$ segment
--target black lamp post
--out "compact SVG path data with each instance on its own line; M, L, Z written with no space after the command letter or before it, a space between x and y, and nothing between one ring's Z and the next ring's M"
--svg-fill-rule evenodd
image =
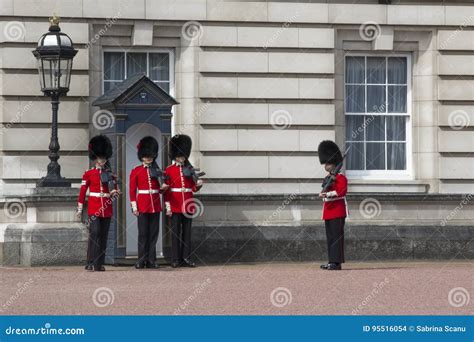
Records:
M37 187L70 187L71 183L61 176L59 162L58 164L60 146L58 140L58 121L57 116L60 96L67 93L69 89L73 59L77 52L74 48L72 41L69 36L61 32L59 25L59 17L53 16L50 20L50 25L49 32L42 35L38 42L37 48L32 52L37 60L41 89L45 96L50 96L52 105L52 125L51 138L49 146L49 156L50 162L47 168L47 175L37 182Z

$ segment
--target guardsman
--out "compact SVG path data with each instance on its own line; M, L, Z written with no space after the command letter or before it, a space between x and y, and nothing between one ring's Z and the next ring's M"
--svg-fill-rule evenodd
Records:
M171 217L172 249L172 260L171 265L173 268L180 267L195 267L195 263L191 259L191 234L192 220L199 212L201 208L197 208L193 195L193 193L199 191L203 184L202 180L198 179L203 173L197 174L196 171L188 160L191 151L192 141L189 136L183 134L173 136L170 140L170 157L173 163L167 167L165 173L168 178L166 181L170 187L165 193L164 197L166 209L166 215Z
M344 229L345 219L348 214L346 197L348 182L346 177L340 172L342 165L344 159L337 145L332 141L325 140L321 142L318 148L318 154L320 162L328 173L323 183L323 189L319 195L323 202L323 209L322 218L325 222L329 263L320 266L322 269L331 270L341 270L341 265L344 261Z
M83 176L78 200L77 215L81 219L87 191L89 189L88 204L88 217L89 235L86 270L93 271L105 271L104 262L109 228L113 211L113 201L119 194L116 178L112 173L108 160L112 155L112 146L109 138L103 135L99 135L92 138L89 143L89 157L94 163L94 167L86 171Z
M141 139L137 147L137 151L138 159L143 163L131 170L129 188L132 213L137 216L138 226L138 261L135 266L137 269L150 268L160 268L156 262L156 244L159 236L160 216L162 209L160 198L160 193L167 189L169 185L162 183L161 189L160 186L160 178L163 183L163 172L159 168L156 162L158 154L158 143L155 138L148 136Z

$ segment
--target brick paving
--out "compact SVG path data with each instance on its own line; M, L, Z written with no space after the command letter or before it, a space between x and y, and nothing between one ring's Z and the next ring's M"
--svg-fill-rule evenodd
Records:
M136 270L130 267L107 267L107 272L87 272L81 267L55 267L33 268L0 267L0 315L24 314L105 315L157 315L190 314L245 315L352 315L464 315L473 313L473 264L468 262L439 262L346 263L344 271L332 272L319 269L319 263L288 263L246 264L219 266L204 266L193 269L172 269L167 267L157 270Z

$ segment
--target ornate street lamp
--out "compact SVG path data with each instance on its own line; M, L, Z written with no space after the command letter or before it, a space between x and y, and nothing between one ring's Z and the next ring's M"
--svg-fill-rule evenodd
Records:
M37 48L32 52L37 60L41 89L45 96L50 96L52 105L52 127L51 138L49 146L49 156L50 162L47 168L47 175L37 183L37 187L70 187L71 183L61 176L60 171L60 166L58 162L60 145L59 147L57 130L58 123L57 116L60 96L67 93L69 89L73 59L77 52L74 48L72 41L69 36L61 32L59 25L59 17L53 16L50 20L50 25L49 32L42 35L38 42Z

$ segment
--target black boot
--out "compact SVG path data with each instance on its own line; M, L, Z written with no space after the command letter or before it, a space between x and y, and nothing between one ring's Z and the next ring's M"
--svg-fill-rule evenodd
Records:
M137 269L144 269L145 267L146 266L142 263L136 263L134 267Z
M327 270L341 270L342 268L341 269L341 264L339 263L329 263L327 266Z
M183 259L182 263L181 261L181 265L182 267L186 267L195 268L196 267L195 263L188 259Z

